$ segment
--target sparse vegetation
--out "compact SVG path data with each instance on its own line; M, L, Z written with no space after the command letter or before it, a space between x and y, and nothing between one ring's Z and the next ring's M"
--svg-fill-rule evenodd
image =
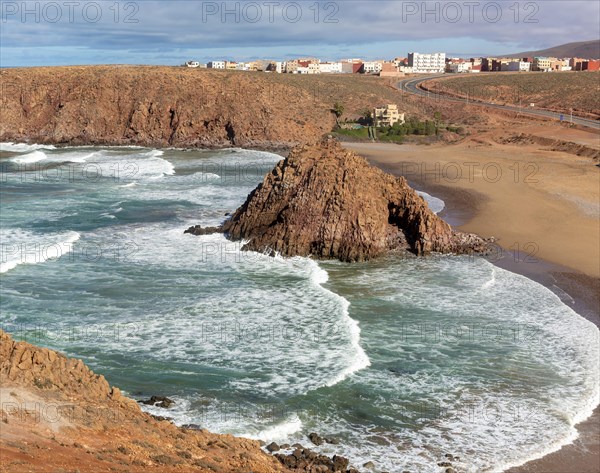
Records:
M390 127L380 127L376 128L377 141L388 142L402 143L408 135L427 136L438 135L440 131L445 130L460 134L465 133L462 127L448 125L444 127L441 123L441 116L438 112L434 120L420 120L416 117L409 117L404 124L398 123ZM361 128L345 129L337 129L336 134L351 137L360 140L370 140L369 130L366 126Z

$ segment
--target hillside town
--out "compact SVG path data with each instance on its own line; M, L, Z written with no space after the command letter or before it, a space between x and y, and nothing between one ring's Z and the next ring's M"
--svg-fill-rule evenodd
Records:
M260 60L248 62L241 62L222 60L214 60L204 64L194 61L187 62L184 66L195 68L199 67L219 70L258 71L276 73L309 74L367 74L385 77L399 77L410 74L463 73L498 72L542 72L565 71L600 71L600 60L584 58L527 57L519 58L485 57L465 59L454 57L448 57L442 52L424 54L412 51L407 57L397 57L392 60L377 60L369 61L356 58L343 59L335 62L323 61L318 58L301 58L285 61Z

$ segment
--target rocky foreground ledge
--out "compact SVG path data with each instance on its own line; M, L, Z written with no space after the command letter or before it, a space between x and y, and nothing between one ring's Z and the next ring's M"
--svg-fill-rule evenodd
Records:
M264 180L248 197L245 203L219 228L190 227L186 232L198 235L222 231L231 240L249 240L243 249L287 256L312 256L323 259L337 259L348 262L367 260L393 252L408 251L418 255L425 255L432 252L461 254L470 253L486 253L489 243L476 235L456 232L430 209L424 199L408 185L404 177L395 177L372 166L363 158L345 149L335 140L327 139L318 144L299 146L293 150L285 160L280 161Z
M0 329L0 471L15 472L80 472L167 473L184 472L207 473L357 473L344 457L319 455L297 444L291 454L278 453L272 456L263 451L258 441L226 435L213 434L196 425L178 427L169 421L144 413L136 401L122 395L118 388L111 387L103 376L94 373L80 360L72 359L54 351L14 340ZM163 397L149 400L162 400L164 407L170 407ZM276 452L272 443L268 451Z

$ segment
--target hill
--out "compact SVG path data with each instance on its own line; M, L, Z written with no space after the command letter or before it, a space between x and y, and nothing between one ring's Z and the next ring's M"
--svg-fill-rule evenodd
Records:
M423 85L430 91L454 96L465 97L482 101L516 106L534 103L536 107L554 111L568 115L572 108L575 115L596 119L600 118L600 101L599 88L600 72L565 72L548 74L534 73L501 73L466 75L456 75L428 81Z
M359 115L365 110L384 103L404 104L403 96L384 78L360 76L313 76L155 66L75 66L69 67L21 68L0 70L2 121L0 128L0 141L31 142L73 145L138 145L160 147L251 147L270 148L289 147L302 142L317 141L335 125L335 119L331 109L337 100L344 105L346 115ZM408 114L423 114L424 108L418 104L405 103L403 107Z
M569 43L542 50L529 51L511 54L502 57L513 57L517 58L522 57L526 57L543 56L564 58L571 57L577 57L591 59L600 59L600 40L593 40L587 41Z

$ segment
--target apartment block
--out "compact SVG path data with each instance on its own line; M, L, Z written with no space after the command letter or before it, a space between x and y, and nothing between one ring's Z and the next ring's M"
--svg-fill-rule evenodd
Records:
M557 58L539 57L535 57L532 64L532 71L539 71L546 72L551 70L552 64Z
M340 62L322 62L320 63L319 64L319 69L320 73L342 73L342 63Z
M226 67L226 61L211 61L207 63L207 67L209 68L216 69L225 69Z
M377 74L381 72L383 65L383 61L368 61L363 63L363 71L361 72L368 74Z
M443 73L445 70L446 57L445 53L440 53L424 54L413 52L408 54L408 66L412 68L414 73Z

